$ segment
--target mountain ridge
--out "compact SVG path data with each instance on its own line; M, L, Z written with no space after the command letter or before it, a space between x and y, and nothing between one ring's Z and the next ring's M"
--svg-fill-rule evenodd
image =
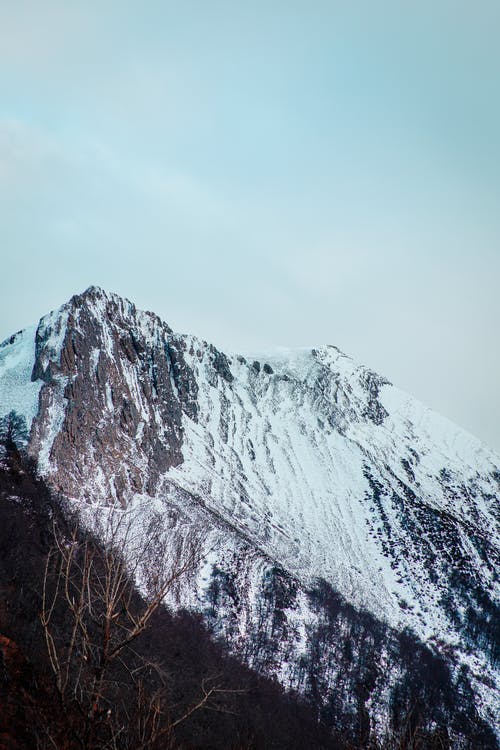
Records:
M85 516L90 508L133 508L142 524L154 513L164 516L167 543L199 545L205 562L178 601L204 612L233 649L247 650L249 662L268 584L290 599L278 628L266 603L264 621L280 632L282 661L268 669L287 685L297 683L297 668L319 620L308 593L322 580L352 605L402 631L407 627L437 652L448 652L456 674L466 665L482 716L494 725L495 695L495 686L498 637L494 632L499 541L494 535L500 488L500 459L477 439L435 414L332 346L248 360L241 355L226 354L192 336L176 334L153 313L140 313L131 302L92 286L29 330L10 337L0 347L0 416L7 420L13 412L26 423L17 427L26 448L53 489L69 498ZM377 713L387 716L379 695ZM333 686L325 684L323 702Z

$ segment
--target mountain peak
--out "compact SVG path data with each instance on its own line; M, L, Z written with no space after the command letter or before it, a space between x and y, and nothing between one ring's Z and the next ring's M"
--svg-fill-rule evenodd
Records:
M101 287L97 285L91 285L83 291L81 295L83 297L89 296L96 297L100 297L104 296L105 297L109 296L109 293Z
M135 305L126 298L112 292L107 291L101 287L95 285L91 285L81 293L72 296L68 303L62 306L64 308L67 306L77 309L84 306L91 307L95 307L102 312L105 312L107 304L110 304L121 310L125 314L134 314L136 310Z

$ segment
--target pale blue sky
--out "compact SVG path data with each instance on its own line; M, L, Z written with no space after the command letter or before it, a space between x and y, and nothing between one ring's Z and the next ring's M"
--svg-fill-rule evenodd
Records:
M4 0L0 4L0 225L2 232L0 279L0 339L30 322L91 284L99 284L157 312L177 330L192 332L230 349L334 343L500 450L499 342L500 304L500 4L496 2L266 2L148 2Z

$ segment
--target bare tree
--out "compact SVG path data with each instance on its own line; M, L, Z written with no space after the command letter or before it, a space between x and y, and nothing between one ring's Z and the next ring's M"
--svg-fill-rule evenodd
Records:
M204 680L199 696L194 698L192 704L177 709L177 716L169 702L168 675L159 663L145 657L135 646L160 606L177 581L195 568L198 561L195 551L178 549L166 566L162 551L161 528L153 526L146 535L133 532L138 527L133 516L109 514L102 545L77 525L69 535L54 527L54 545L47 558L43 586L41 620L50 664L61 708L78 717L72 732L78 746L84 749L141 750L172 747L176 727L202 708L225 709L215 700L230 691L225 690L218 679ZM60 749L68 747L45 727L46 746ZM127 566L122 551L125 547L130 551L126 558L134 560L132 566ZM145 595L137 594L137 578L141 581Z

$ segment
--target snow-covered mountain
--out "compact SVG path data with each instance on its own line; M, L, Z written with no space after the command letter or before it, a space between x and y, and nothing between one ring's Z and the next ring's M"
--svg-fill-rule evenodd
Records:
M69 499L85 518L132 509L136 532L146 536L150 522L161 523L165 549L195 548L200 551L200 565L177 592L177 604L198 609L232 650L261 671L275 675L286 687L303 692L338 723L362 725L363 733L382 732L419 701L427 706L421 717L428 730L445 727L453 747L494 747L488 728L498 726L499 658L498 594L500 458L478 440L331 346L251 355L225 354L195 337L176 334L153 313L137 311L132 303L93 287L45 317L35 326L12 336L0 346L0 415L4 429L36 459L38 470L54 491Z

